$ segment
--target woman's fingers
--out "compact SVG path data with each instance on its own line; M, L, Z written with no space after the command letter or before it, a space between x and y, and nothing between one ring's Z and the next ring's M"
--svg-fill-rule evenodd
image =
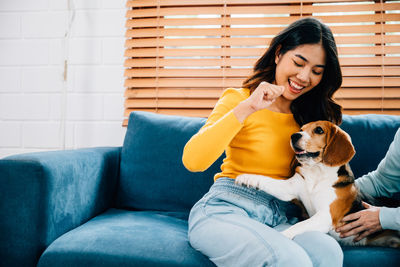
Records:
M269 101L273 100L277 98L282 94L284 90L284 86L280 86L272 84L265 82L261 82L257 88L256 90L259 89L263 94L263 99L267 101Z
M258 86L253 92L247 100L246 100L253 109L254 110L258 110L266 108L272 104L283 92L284 90L284 86L280 86L268 83L269 82L261 82Z

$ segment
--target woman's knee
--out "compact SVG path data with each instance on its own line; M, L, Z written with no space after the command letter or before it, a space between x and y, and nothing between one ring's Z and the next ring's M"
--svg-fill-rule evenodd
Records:
M340 246L336 240L330 236L326 234L319 232L315 231L311 231L299 235L294 238L294 241L304 248L304 249L310 257L312 261L314 266L330 266L335 267L343 265L343 252Z
M275 251L276 253L276 258L277 262L276 266L299 266L312 267L313 265L312 261L306 251L300 246L296 243L292 241L288 240L284 245L280 246L280 248Z
M234 244L224 244L231 248L230 249L216 257L210 257L210 260L214 262L218 266L261 266L265 267L269 266L290 267L313 267L313 264L310 258L303 248L302 248L294 242L288 240L280 244L272 245L253 235L250 235L245 238L242 238L241 241Z
M213 217L198 221L191 226L189 233L189 240L192 247L209 257L209 259L219 266L274 266L291 267L296 266L307 267L311 267L312 263L306 252L299 245L283 236L278 232L265 225L250 221L245 224L241 224L237 218L230 220L231 215L226 215L222 218Z

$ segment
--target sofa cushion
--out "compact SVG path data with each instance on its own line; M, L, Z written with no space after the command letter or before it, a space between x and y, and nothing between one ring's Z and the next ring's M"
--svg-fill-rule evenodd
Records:
M218 160L205 172L195 173L190 172L183 166L182 159L183 149L186 143L201 127L205 122L204 118L163 115L147 112L132 112L129 119L129 123L121 154L120 179L117 195L117 207L123 208L143 210L184 211L188 212L194 204L209 188L213 182L213 177L215 173L219 172L222 161L222 157Z
M214 266L205 256L190 247L187 236L187 219L161 212L145 212L110 209L105 213L96 217L83 225L65 234L56 240L48 247L39 260L38 267L89 266L115 266L119 267L140 266Z
M53 242L45 251L39 260L38 267L97 266L117 267L124 266L215 266L203 255L190 247L187 236L187 219L185 213L176 213L145 211L131 211L111 209L103 214L98 216L81 226L63 235ZM400 253L397 249L373 247L344 247L344 266L380 266L395 267L400 260Z
M377 267L375 266L394 267L399 266L400 258L400 252L398 249L381 247L343 247L344 255L344 260L343 267Z
M397 130L400 126L400 116L369 114L364 115L351 115L353 116L345 115L343 117L343 122L340 127L347 132L351 136L354 147L355 147L356 153L350 164L356 178L357 178L371 171L375 170L380 161L383 159L392 141Z

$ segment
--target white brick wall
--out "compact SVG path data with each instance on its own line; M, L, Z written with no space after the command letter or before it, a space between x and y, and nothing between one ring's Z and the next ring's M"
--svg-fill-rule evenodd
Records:
M123 64L126 0L0 0L0 158L9 155L37 151L42 151L101 146L121 146L126 129L122 127L123 114L124 90ZM69 33L69 39L64 38L69 24L70 14L68 2L72 2L75 9L75 18ZM64 57L68 57L67 81L63 81Z

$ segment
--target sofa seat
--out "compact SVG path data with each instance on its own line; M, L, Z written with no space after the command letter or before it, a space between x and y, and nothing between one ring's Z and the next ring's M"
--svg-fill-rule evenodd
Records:
M400 253L399 249L382 247L347 247L343 247L344 255L344 267L380 267L399 266L400 258Z
M96 217L79 227L59 237L45 251L38 263L38 267L56 266L60 267L65 266L166 266L215 266L201 254L190 247L187 236L187 214L149 211L132 211L116 209L110 209L104 213Z
M151 266L214 266L207 258L190 247L187 236L187 214L182 212L131 211L112 208L77 228L61 236L49 246L39 260L38 267L63 266ZM360 266L396 266L400 259L400 254L397 249L373 247L343 247L344 253L344 265L353 267Z

